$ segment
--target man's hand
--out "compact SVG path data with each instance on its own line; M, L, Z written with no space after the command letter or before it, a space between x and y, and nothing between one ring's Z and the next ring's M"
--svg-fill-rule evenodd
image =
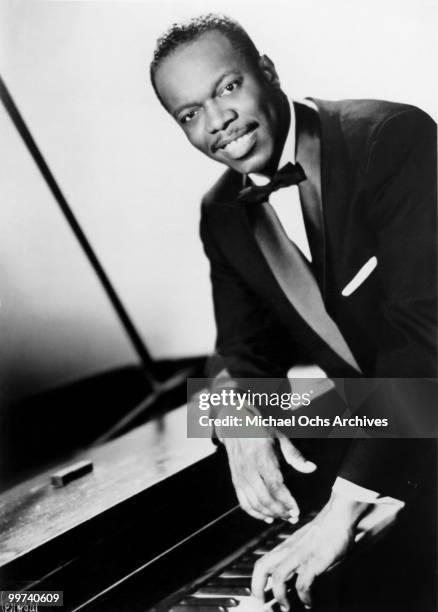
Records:
M296 470L303 473L311 473L317 468L313 462L306 460L300 452L285 435L278 432L266 431L266 438L221 438L226 448L233 482L240 505L252 517L270 522L275 518L281 518L296 522L299 516L299 506L285 485L283 479L274 447L274 439L278 439L281 451L286 461ZM221 437L220 427L216 432Z
M298 596L306 608L310 608L312 604L311 588L315 578L341 560L354 543L355 527L360 518L369 509L370 504L348 500L333 493L330 500L317 516L310 522L297 531L293 535L260 559L255 566L252 581L252 593L263 602L265 590L269 579L273 594L283 610L289 610L286 583L296 575L295 587Z

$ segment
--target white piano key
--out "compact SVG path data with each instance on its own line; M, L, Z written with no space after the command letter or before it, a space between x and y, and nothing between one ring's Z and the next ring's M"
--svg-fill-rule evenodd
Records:
M225 595L222 592L221 596L225 597L229 597L234 599L238 601L238 606L229 609L238 612L270 612L276 602L275 600L266 603L262 603L252 595L244 596L237 596L232 593ZM216 596L212 594L208 596L206 595L202 595L202 599L208 600L209 596L212 598ZM197 596L196 592L192 596ZM216 595L217 598L220 595Z

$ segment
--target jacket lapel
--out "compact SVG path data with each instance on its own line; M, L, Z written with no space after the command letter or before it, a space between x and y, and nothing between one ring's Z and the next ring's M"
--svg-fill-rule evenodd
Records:
M323 189L321 169L321 134L319 115L317 111L303 104L294 102L296 121L296 158L302 166L306 174L307 179L301 182L298 186L307 236L312 256L312 269L324 299L326 290L326 246L325 229L322 198ZM246 210L247 221L251 215L251 208L254 204L241 204ZM252 184L250 178L244 175L242 181L242 188Z
M320 123L318 111L306 105L294 102L296 121L296 158L302 166L308 179L299 184L299 191L306 231L312 255L312 269L324 298L326 290L326 244L322 197L321 166L321 136Z
M334 354L344 365L348 364L356 374L360 370L334 321L327 315L323 303L326 285L326 249L325 228L322 201L323 187L321 173L321 131L318 111L303 104L295 103L297 134L296 157L305 170L307 179L299 185L300 197L307 234L312 254L312 264L309 275L314 277L315 294L319 294L320 308L317 316L311 313L311 303L318 301L312 298L304 309L299 299L304 296L306 302L306 287L297 286L298 274L291 273L278 274L286 266L288 270L290 263L283 258L284 265L280 266L278 255L270 257L254 234L254 204L236 203L243 213L244 223L251 241L268 271L273 275L283 296L312 331L319 339L318 345L323 344L318 353L324 353L332 363ZM244 176L242 187L247 186L251 182Z

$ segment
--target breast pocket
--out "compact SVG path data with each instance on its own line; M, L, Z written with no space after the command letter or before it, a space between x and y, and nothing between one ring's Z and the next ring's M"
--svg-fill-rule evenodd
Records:
M378 263L377 257L373 256L365 263L345 286L342 290L340 294L344 297L348 297L352 295L370 276L374 272L377 267Z

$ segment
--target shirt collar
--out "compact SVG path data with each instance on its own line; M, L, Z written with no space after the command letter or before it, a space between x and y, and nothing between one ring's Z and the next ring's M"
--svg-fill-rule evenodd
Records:
M279 163L278 168L283 167L287 162L295 163L296 130L296 122L295 111L293 101L288 99L290 110L290 123L288 132ZM264 175L256 173L251 173L247 175L255 185L260 186L268 184L271 179Z

